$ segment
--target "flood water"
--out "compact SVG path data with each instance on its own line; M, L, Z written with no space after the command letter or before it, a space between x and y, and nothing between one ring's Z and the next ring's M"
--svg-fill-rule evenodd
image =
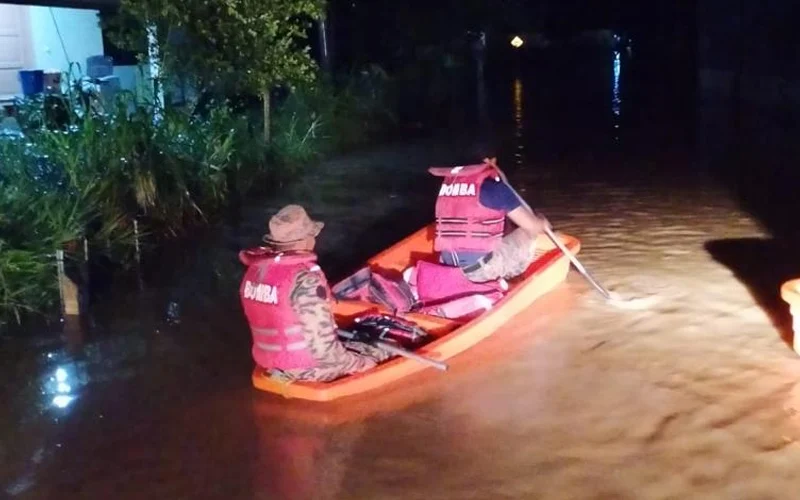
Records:
M524 71L495 83L488 105L495 110L497 152L513 184L561 230L582 239L581 259L600 281L623 296L652 298L646 310L622 310L605 303L574 270L564 285L541 300L484 343L451 360L447 374L429 370L378 392L323 406L289 401L254 391L250 385L249 337L236 303L237 249L258 242L270 214L285 202L300 202L326 223L320 246L321 264L334 279L431 218L436 186L425 167L467 161L473 141L433 140L382 147L327 162L271 200L247 206L240 226L209 233L171 258L149 263L157 276L143 290L111 295L95 309L87 334L58 325L25 337L1 338L0 495L20 499L151 498L321 499L502 498L576 499L795 498L800 481L800 365L791 347L790 319L776 292L781 281L799 268L791 263L792 248L722 183L696 163L696 156L678 140L680 122L658 122L645 101L625 100L625 55L611 54L574 70ZM164 317L168 302L180 303L180 324L168 325Z

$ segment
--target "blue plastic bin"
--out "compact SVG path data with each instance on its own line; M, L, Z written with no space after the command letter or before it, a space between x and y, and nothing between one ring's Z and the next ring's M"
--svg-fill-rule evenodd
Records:
M44 89L44 70L21 70L19 73L19 77L23 93L26 96L30 96L42 93Z

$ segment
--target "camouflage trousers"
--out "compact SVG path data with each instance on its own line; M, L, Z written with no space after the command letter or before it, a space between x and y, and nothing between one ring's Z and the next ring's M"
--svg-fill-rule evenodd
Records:
M510 279L520 275L529 267L531 263L545 253L557 247L543 233L532 239L522 228L518 228L503 237L497 248L492 253L491 258L479 268L466 274L467 278L472 282L479 283L501 279Z
M370 345L359 342L343 341L344 353L332 356L323 360L319 360L314 368L293 370L279 370L275 369L265 370L265 375L288 381L302 381L329 382L350 374L361 372L370 369L391 357L389 353Z

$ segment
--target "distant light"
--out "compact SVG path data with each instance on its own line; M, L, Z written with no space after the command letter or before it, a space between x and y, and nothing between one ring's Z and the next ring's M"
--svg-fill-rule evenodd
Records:
M513 47L518 49L519 48L524 44L524 42L519 36L515 36L510 42Z
M64 382L67 378L67 371L62 368L58 368L55 373L56 380L59 382Z
M75 399L73 396L65 395L59 395L54 397L52 402L55 407L60 408L65 408Z
M57 386L57 391L60 393L67 393L71 392L71 386L68 384L63 382L59 382Z
M621 96L620 85L621 63L621 55L619 51L614 51L613 69L612 110L613 114L619 117L621 113ZM614 127L618 129L618 125Z

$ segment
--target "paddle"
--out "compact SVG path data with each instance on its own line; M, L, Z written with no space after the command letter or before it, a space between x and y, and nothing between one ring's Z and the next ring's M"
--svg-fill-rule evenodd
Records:
M608 290L600 284L582 264L577 258L560 240L553 232L550 227L545 227L544 232L549 238L559 249L565 256L567 256L573 265L586 280L602 295L608 300L616 300ZM516 193L512 187L511 189Z
M545 227L544 232L548 237L556 246L571 262L581 275L609 302L625 306L634 306L635 309L640 304L635 304L630 300L623 299L616 294L609 291L598 282L576 257L560 240L553 232L550 227ZM531 207L513 187L509 182L503 171L496 165L496 159L492 158L485 158L484 162L494 167L497 171L504 182L519 200L522 205L528 210L535 213Z
M416 354L412 352L397 346L393 343L377 339L372 339L365 335L345 330L338 329L338 335L343 338L349 340L363 342L374 346L391 354L397 355L420 363L433 368L443 371L447 371L449 366L445 363L422 356Z

